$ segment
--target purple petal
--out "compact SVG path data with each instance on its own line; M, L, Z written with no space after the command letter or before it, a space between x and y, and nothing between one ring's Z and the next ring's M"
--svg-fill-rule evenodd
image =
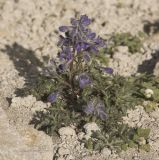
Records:
M73 57L71 53L69 52L66 56L67 61L70 61Z
M80 44L77 44L76 49L78 53L82 51L81 50L82 48Z
M84 43L81 44L81 48L84 50L88 49L90 47L89 43L84 42Z
M84 110L85 113L88 114L93 114L94 110L94 107L93 106L88 104Z
M90 80L89 76L88 76L85 74L81 74L79 78L79 84L81 89L82 87L82 89L86 86L90 84L91 84L91 80Z
M103 71L104 72L110 74L114 73L113 72L113 69L109 67L101 67Z
M77 20L73 18L71 18L71 23L74 27L75 26L78 24L78 20Z
M68 47L63 47L63 49L59 56L60 60L67 60L68 61L72 59L72 52L70 48Z
M100 52L99 51L96 46L91 46L90 48L91 52L96 53Z
M89 25L91 22L91 20L87 17L89 16L83 15L80 17L81 24L85 26Z
M59 40L57 46L61 47L66 46L68 46L70 44L70 40L69 39L64 37L61 35L60 34Z
M92 32L94 33L90 33L87 35L87 39L88 38L92 40L96 37L96 33Z
M70 29L66 26L62 26L58 28L60 29L59 30L62 32L66 32Z
M55 93L51 93L48 97L47 100L52 103L56 102L57 97L58 93L57 92L53 92Z
M98 36L95 40L95 42L98 46L103 47L104 47L105 43L103 39Z
M59 39L57 46L62 46L64 43L65 38L61 35L60 34Z
M65 59L65 53L62 51L59 56L59 57L61 61Z

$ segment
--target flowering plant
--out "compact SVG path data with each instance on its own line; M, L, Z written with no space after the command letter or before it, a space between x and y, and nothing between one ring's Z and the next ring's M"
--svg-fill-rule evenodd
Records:
M32 93L38 98L51 102L51 107L46 109L46 113L37 112L32 121L38 129L44 130L49 134L56 132L60 127L72 124L76 126L80 131L84 123L94 121L101 127L101 133L95 135L95 141L90 143L95 146L89 148L99 149L100 150L106 146L109 147L113 146L117 149L121 149L129 146L138 146L138 141L133 139L133 134L138 131L125 124L123 124L122 117L126 115L128 109L133 108L138 104L141 104L145 98L141 92L144 78L140 77L122 77L122 76L113 74L113 69L107 66L108 64L106 55L101 50L106 47L105 41L89 28L91 21L86 15L83 15L78 19L71 18L71 26L61 26L59 29L62 33L59 38L58 46L60 48L56 58L51 59L49 65L45 69L41 80L37 84ZM150 131L146 131L143 132L147 135ZM147 148L148 144L144 144L147 146L141 146Z
M56 68L56 72L55 72L50 75L54 75L53 78L56 84L56 88L48 97L48 102L55 103L59 99L64 102L67 102L68 106L73 106L79 102L77 101L82 101L81 97L85 90L90 90L91 92L88 97L88 99L86 99L80 104L84 103L80 108L74 107L78 110L85 112L87 115L91 115L99 117L103 120L107 120L107 116L105 110L105 105L102 101L103 92L97 91L96 85L98 85L94 83L95 80L94 73L101 75L104 73L111 74L114 72L111 68L103 66L103 64L96 60L94 57L102 56L100 52L99 52L102 47L105 47L105 43L103 39L96 35L96 33L91 31L88 27L92 21L85 15L83 15L78 19L71 18L71 26L62 26L58 28L64 35L60 35L58 45L61 48L57 56L57 59L52 59L52 67ZM107 58L103 56L102 59ZM68 99L69 96L69 101Z

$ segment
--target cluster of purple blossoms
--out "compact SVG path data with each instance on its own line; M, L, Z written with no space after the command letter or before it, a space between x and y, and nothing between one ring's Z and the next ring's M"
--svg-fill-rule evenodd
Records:
M71 18L71 26L63 26L59 27L59 29L60 31L65 33L65 36L61 35L60 34L60 39L58 43L58 45L61 49L61 51L59 54L60 61L61 60L66 62L64 63L68 63L73 60L73 57L77 54L82 52L83 56L83 58L85 61L89 61L90 59L90 53L98 53L100 47L104 47L105 43L103 39L98 36L95 35L97 34L93 32L87 27L90 25L91 21L86 15L83 15L78 19Z
M84 112L88 115L94 115L99 117L100 119L105 120L108 118L108 117L105 111L105 106L103 102L101 101L93 100L88 102L86 108L85 106Z

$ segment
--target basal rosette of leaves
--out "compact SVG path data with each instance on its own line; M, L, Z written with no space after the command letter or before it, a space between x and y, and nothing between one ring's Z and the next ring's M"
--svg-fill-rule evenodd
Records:
M105 55L101 50L105 45L104 40L98 36L88 27L92 21L85 15L83 15L78 19L71 18L71 26L61 26L59 29L62 33L59 38L58 47L59 45L59 51L56 59L50 60L50 67L46 68L43 76L41 76L35 87L31 89L31 93L39 99L50 101L52 106L44 112L37 112L32 121L36 128L44 131L50 135L57 133L58 129L63 126L74 125L76 126L78 132L82 130L82 126L88 122L95 121L101 129L101 133L94 133L91 140L83 140L87 147L92 149L99 150L105 147L115 148L119 151L128 147L139 147L148 151L149 145L147 140L148 136L145 137L145 146L140 145L136 139L134 141L134 135L137 135L138 128L131 128L127 125L123 124L122 117L126 115L127 110L133 108L138 104L142 104L145 98L142 93L143 85L141 85L144 80L142 77L131 77L127 78L113 74L113 69L107 66L107 59ZM142 132L149 135L149 131L145 130Z

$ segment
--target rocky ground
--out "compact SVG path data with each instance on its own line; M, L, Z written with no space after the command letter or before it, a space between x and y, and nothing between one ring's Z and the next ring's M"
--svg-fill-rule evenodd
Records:
M0 0L0 160L52 160L53 157L59 160L65 159L70 160L91 160L95 159L104 160L159 160L159 138L158 134L159 130L159 109L149 114L145 113L142 107L138 107L135 111L131 111L125 119L130 125L148 127L152 129L150 137L150 142L152 149L150 153L140 152L133 149L123 152L119 155L110 150L106 149L101 153L90 152L83 148L83 145L78 142L79 136L74 133L74 129L69 135L61 135L61 139L48 137L45 133L38 131L28 124L36 110L42 110L50 105L37 100L31 95L26 97L22 97L16 92L17 88L22 88L27 81L31 82L38 73L43 62L47 56L55 56L58 49L56 46L58 38L58 26L69 23L69 19L75 15L86 14L93 19L92 29L102 36L118 32L131 32L134 36L140 31L145 32L150 35L144 41L143 47L139 53L131 54L126 47L119 47L116 51L113 59L110 60L110 64L117 73L127 76L139 72L144 72L153 73L159 77L159 9L159 0L100 0L83 0L79 1L75 0L6 0Z

